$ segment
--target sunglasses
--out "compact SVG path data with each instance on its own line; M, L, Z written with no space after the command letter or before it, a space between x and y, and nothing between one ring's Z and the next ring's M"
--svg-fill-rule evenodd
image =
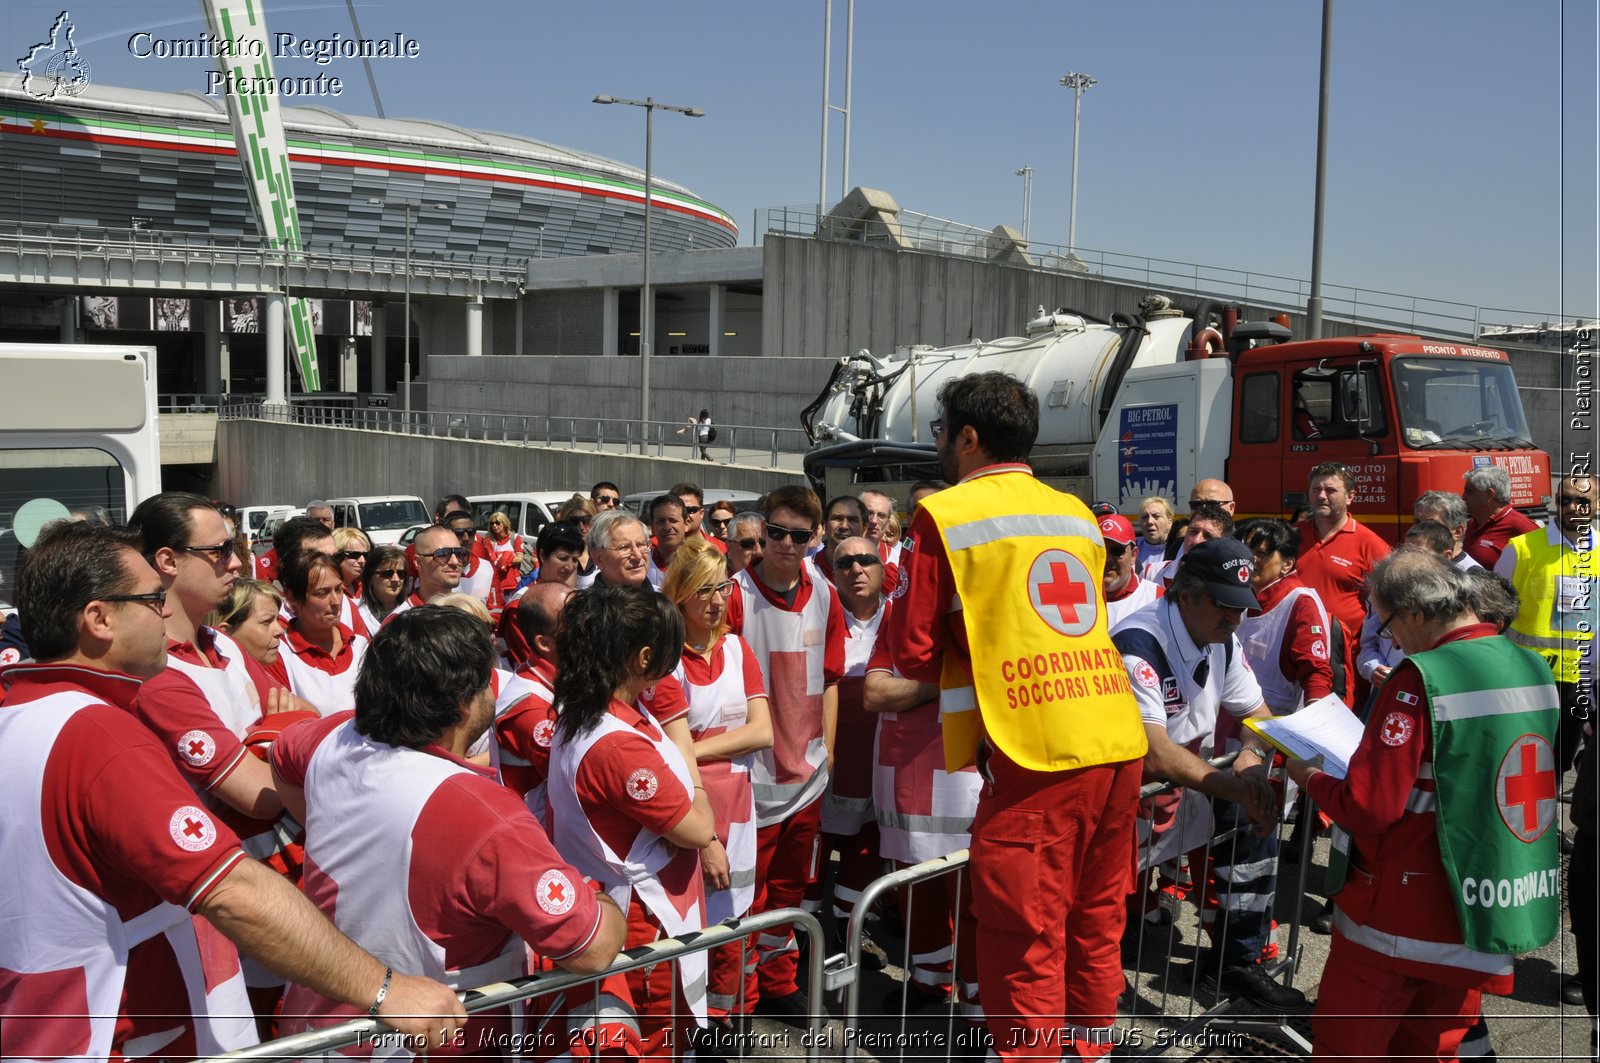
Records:
M768 523L766 530L768 540L781 543L787 540L797 545L803 545L811 540L813 533L811 528L787 528Z
M703 512L704 506L684 506L684 514L686 518L691 517L700 513Z
M1115 558L1120 558L1131 548L1131 544L1122 544L1107 540L1105 544L1108 556Z
M452 557L462 562L471 555L471 550L463 547L439 548L426 555L440 562Z
M835 559L834 566L842 571L858 565L864 568L868 568L882 563L880 558L873 554L840 555Z
M374 573L374 578L389 579L402 579L405 575L404 571L400 569L393 569L391 570L379 570Z
M620 496L606 495L592 495L590 500L599 505L617 505L620 501Z
M731 593L735 585L734 581L730 579L717 584L699 588L694 591L694 595L698 600L707 601L714 596L720 595L725 597Z
M742 548L746 550L752 550L758 547L766 547L766 540L758 538L741 538L734 541Z
M931 420L929 424L930 433L933 438L937 438L942 435L945 426L945 422L942 418Z
M151 604L159 611L164 607L168 592L164 589L138 594L105 595L96 600L110 603L137 602Z
M1558 501L1559 505L1568 506L1572 506L1580 508L1591 508L1593 502L1589 498L1578 496L1567 495L1563 494L1558 496Z
M350 550L337 552L333 556L337 562L342 562L352 560L362 559L366 556L365 552Z
M718 526L725 527L731 524L733 518L720 518L712 517L708 519L713 526Z
M214 564L220 564L230 555L234 552L234 543L230 540L216 545L210 546L181 545L175 548L179 551L209 556Z

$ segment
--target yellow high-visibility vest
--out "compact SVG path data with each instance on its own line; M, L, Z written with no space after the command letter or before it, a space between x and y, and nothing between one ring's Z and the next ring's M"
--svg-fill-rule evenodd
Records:
M1147 752L1146 737L1120 654L1109 637L1103 591L1104 544L1095 519L1082 501L1044 485L1025 472L999 472L980 476L925 498L921 504L936 522L954 575L972 662L970 670L948 653L943 665L940 702L947 770L954 771L974 762L978 742L984 734L1015 763L1034 771L1057 771L1137 759Z
M1515 552L1516 560L1513 582L1520 598L1520 611L1505 634L1512 641L1533 650L1547 661L1557 682L1572 683L1580 680L1579 662L1594 633L1597 620L1595 593L1600 590L1595 578L1600 575L1600 553L1592 547L1576 551L1562 541L1551 545L1549 529L1539 528L1512 539L1506 547Z

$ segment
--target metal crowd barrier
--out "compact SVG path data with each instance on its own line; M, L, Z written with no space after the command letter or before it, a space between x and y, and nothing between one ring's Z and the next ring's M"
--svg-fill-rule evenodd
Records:
M1310 1042L1286 1020L1243 1012L1240 1001L1220 994L1205 1005L1198 988L1206 933L1196 910L1192 916L1166 918L1166 946L1148 950L1161 969L1144 970L1146 936L1153 927L1135 907L1124 936L1124 973L1132 996L1125 1009L1119 1001L1117 1029L1111 1035L1121 1059L1156 1059L1175 1047L1243 1047L1245 1036L1252 1036L1258 1051L1280 1047L1285 1057L1310 1053ZM863 1029L861 964L868 920L879 901L896 890L906 888L906 939L897 961L909 981L912 967L910 934L918 884L955 875L957 896L970 858L965 850L884 875L864 888L851 913L842 953L828 960L826 988L844 990L843 1021L846 1031ZM902 1007L893 1031L845 1037L843 1060L855 1061L859 1042L866 1041L874 1059L943 1056L944 1051L930 1051L930 1046L959 1048L967 1020L960 1017L956 990L960 983L960 929L952 935L950 995L941 1011L912 1019ZM1287 926L1287 940L1278 958L1263 964L1270 977L1288 984L1300 966L1300 936L1313 830L1304 830L1290 912L1276 912L1280 925L1271 937L1274 942ZM1203 897L1209 883L1210 859L1214 847L1234 842L1251 827L1246 819L1238 827L1211 831L1202 866L1192 869L1194 898ZM1178 787L1154 782L1140 789L1141 799L1171 793ZM1218 768L1230 766L1236 753L1211 760ZM1314 816L1314 808L1302 793L1302 816ZM1188 956L1187 968L1175 970L1173 960ZM1280 843L1278 869L1282 870L1287 841ZM1275 895L1283 896L1282 879L1275 881ZM1219 950L1227 933L1224 922L1218 942ZM1148 872L1140 872L1138 883L1144 887Z
M605 971L588 976L562 972L538 974L465 991L460 995L466 1012L472 1014L539 997L591 986L597 994L602 981L614 975L661 963L675 963L680 957L748 939L753 932L790 925L805 934L812 956L821 956L825 949L822 926L815 915L797 908L783 908L721 923L679 938L667 938L623 951ZM226 1060L302 1059L357 1045L393 1031L374 1019L357 1019L319 1030L291 1035L210 1058L209 1063ZM815 1008L805 1037L801 1038L808 1059L819 1061L826 1039L822 1034L823 1014ZM808 965L806 989L810 1000L821 1001L823 990L823 965L817 962Z

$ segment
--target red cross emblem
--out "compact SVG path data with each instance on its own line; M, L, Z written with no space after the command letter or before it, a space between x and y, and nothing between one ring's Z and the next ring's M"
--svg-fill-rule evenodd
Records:
M1556 814L1558 781L1553 750L1546 739L1537 734L1524 734L1513 742L1501 762L1496 785L1496 798L1501 817L1513 834L1526 843L1541 837L1554 821Z
M1077 557L1061 549L1048 549L1037 555L1028 572L1028 593L1035 611L1046 624L1060 634L1072 637L1084 635L1093 628L1099 616L1098 597L1101 581L1089 572L1088 567Z
M175 811L169 821L169 833L178 846L186 851L193 852L204 851L215 842L217 835L215 826L206 811L194 806L185 806Z
M216 743L206 731L196 729L188 731L178 740L178 752L189 765L195 767L202 767L210 763L216 752Z
M658 779L654 772L646 768L638 768L629 777L627 785L627 791L630 797L639 801L646 801L655 795L658 789Z
M551 915L561 915L570 910L575 902L573 886L568 877L559 869L549 869L543 873L537 883L535 895L540 908Z
M1405 744L1413 734L1415 727L1413 720L1402 712L1392 712L1385 717L1380 729L1380 737L1384 744L1395 747Z
M547 718L535 724L532 735L535 744L544 749L550 749L555 729L555 722Z

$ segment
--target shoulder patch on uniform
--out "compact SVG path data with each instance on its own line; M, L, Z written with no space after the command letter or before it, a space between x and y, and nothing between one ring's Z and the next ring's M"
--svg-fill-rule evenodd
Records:
M566 874L558 869L549 869L542 874L536 885L536 899L540 908L548 914L561 915L572 909L576 899L574 885Z
M1415 705L1419 704L1419 700L1416 694L1405 691L1400 691L1395 694L1395 700L1408 705Z
M627 791L630 797L639 801L649 800L657 793L659 786L656 774L648 768L638 768L629 777L627 785Z
M1392 712L1385 717L1380 729L1380 739L1388 746L1397 747L1406 743L1414 733L1415 725L1411 717L1399 712Z
M1159 687L1159 676L1149 662L1141 660L1134 668L1134 678L1140 685L1153 690Z
M532 733L533 742L541 748L548 750L551 746L556 722L547 718L538 722L534 727Z
M1324 641L1320 638L1313 641L1310 647L1311 656L1315 659L1320 660L1326 660L1328 655Z
M210 763L216 752L215 740L204 730L195 729L187 732L179 739L177 750L186 763L194 767L202 767Z
M207 812L197 806L183 806L174 812L169 822L169 833L178 846L187 852L197 852L210 848L217 840L217 829Z

